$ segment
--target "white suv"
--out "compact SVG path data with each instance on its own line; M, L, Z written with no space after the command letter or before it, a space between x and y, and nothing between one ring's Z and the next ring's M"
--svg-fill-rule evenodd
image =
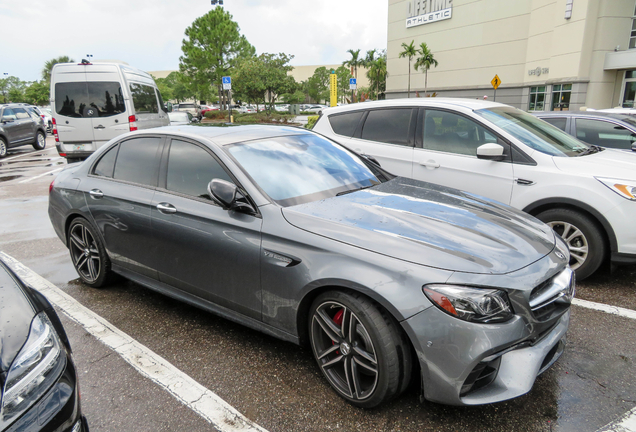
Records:
M522 209L548 224L568 243L571 254L570 264L580 279L590 276L607 257L615 264L636 264L636 154L589 145L577 140L559 129L522 111L506 105L478 100L428 98L424 99L398 99L350 105L325 109L313 129L362 154L372 156L386 169L395 174L461 189Z

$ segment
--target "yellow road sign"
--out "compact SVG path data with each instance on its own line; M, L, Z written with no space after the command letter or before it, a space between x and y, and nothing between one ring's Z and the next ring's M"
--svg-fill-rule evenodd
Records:
M333 107L337 105L337 76L332 70L332 74L330 74L330 106Z
M492 87L496 90L499 86L501 83L501 79L497 76L499 75L495 75L491 82Z

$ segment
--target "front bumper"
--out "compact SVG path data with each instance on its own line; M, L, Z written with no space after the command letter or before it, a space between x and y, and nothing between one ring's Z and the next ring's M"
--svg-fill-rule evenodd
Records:
M67 352L66 366L61 376L43 397L31 407L7 429L2 432L33 432L37 431L46 432L88 432L88 425L81 412L78 383L76 377L76 370L70 354Z
M413 342L420 362L424 397L430 401L452 405L476 405L503 401L520 396L530 391L537 376L551 366L562 353L569 324L570 311L564 312L554 326L534 341L525 320L519 315L508 322L500 324L475 324L452 317L435 307L431 307L403 322L403 327ZM489 368L491 372L485 385L470 391L470 387L482 376L486 377Z

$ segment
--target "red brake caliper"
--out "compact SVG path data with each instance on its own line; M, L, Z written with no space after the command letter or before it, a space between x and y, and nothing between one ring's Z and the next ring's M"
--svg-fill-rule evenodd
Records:
M343 321L344 311L344 309L341 309L334 315L333 320L336 325L341 326ZM336 354L340 355L339 351L336 351ZM335 345L335 342L332 341L332 345Z

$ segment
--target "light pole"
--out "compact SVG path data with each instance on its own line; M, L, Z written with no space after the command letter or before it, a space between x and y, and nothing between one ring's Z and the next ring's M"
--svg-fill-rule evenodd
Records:
M4 103L7 103L6 98L6 93L5 88L6 90L6 84L3 84L2 88L2 92ZM3 74L5 80L7 78L9 74L5 72Z

